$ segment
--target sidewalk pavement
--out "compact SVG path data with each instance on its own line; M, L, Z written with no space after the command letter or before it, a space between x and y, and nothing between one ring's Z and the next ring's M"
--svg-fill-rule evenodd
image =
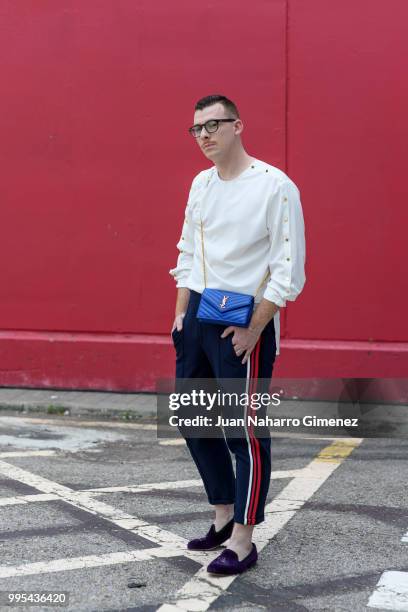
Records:
M59 415L72 416L95 416L128 420L152 420L156 418L157 412L156 394L85 391L70 391L50 389L44 390L21 388L0 388L0 411L37 412Z

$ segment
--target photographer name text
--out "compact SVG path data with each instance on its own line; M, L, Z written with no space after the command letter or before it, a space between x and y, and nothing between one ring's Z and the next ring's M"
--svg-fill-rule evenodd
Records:
M307 427L358 427L358 418L320 418L313 415L304 415L302 419L289 417L279 418L275 418L267 416L262 417L255 415L249 415L244 418L226 418L219 415L216 420L208 416L197 415L191 418L174 415L169 416L169 423L171 426L198 427L247 427L251 425L265 427L300 427L301 425Z

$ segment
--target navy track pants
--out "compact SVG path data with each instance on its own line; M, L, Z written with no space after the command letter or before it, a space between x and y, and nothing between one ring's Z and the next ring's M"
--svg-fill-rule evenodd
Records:
M270 482L271 470L271 442L269 428L263 428L261 437L250 426L245 428L241 437L229 437L227 429L218 437L202 437L186 438L186 443L193 458L203 482L210 504L234 504L234 521L241 524L254 525L264 521L264 508ZM247 363L242 365L243 356L236 356L232 343L232 333L225 338L220 337L226 326L200 323L196 317L201 294L191 290L188 307L181 332L174 330L172 335L176 353L176 379L242 379L242 388L250 394L267 392L272 374L276 351L275 331L273 318L265 327ZM234 473L230 451L235 455L236 465L236 476ZM265 416L266 408L261 408L256 411L258 416Z

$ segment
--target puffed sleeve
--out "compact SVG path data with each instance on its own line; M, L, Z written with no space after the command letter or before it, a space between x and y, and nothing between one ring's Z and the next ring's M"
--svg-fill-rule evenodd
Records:
M175 278L177 287L186 287L186 281L192 268L194 252L194 226L192 216L192 206L200 184L199 175L197 175L193 181L190 190L187 205L185 211L185 216L180 239L177 244L177 248L179 251L176 267L170 270L169 273Z
M271 197L268 203L268 228L270 236L270 245L269 268L271 276L264 293L263 297L281 307L286 306L286 300L294 301L301 292L306 281L305 272L305 261L306 257L305 244L305 228L299 190L289 178L283 181Z

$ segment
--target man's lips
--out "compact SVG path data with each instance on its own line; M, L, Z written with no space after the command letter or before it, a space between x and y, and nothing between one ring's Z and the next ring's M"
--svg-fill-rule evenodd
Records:
M215 143L208 143L203 145L203 149L206 149L207 148L215 145Z

